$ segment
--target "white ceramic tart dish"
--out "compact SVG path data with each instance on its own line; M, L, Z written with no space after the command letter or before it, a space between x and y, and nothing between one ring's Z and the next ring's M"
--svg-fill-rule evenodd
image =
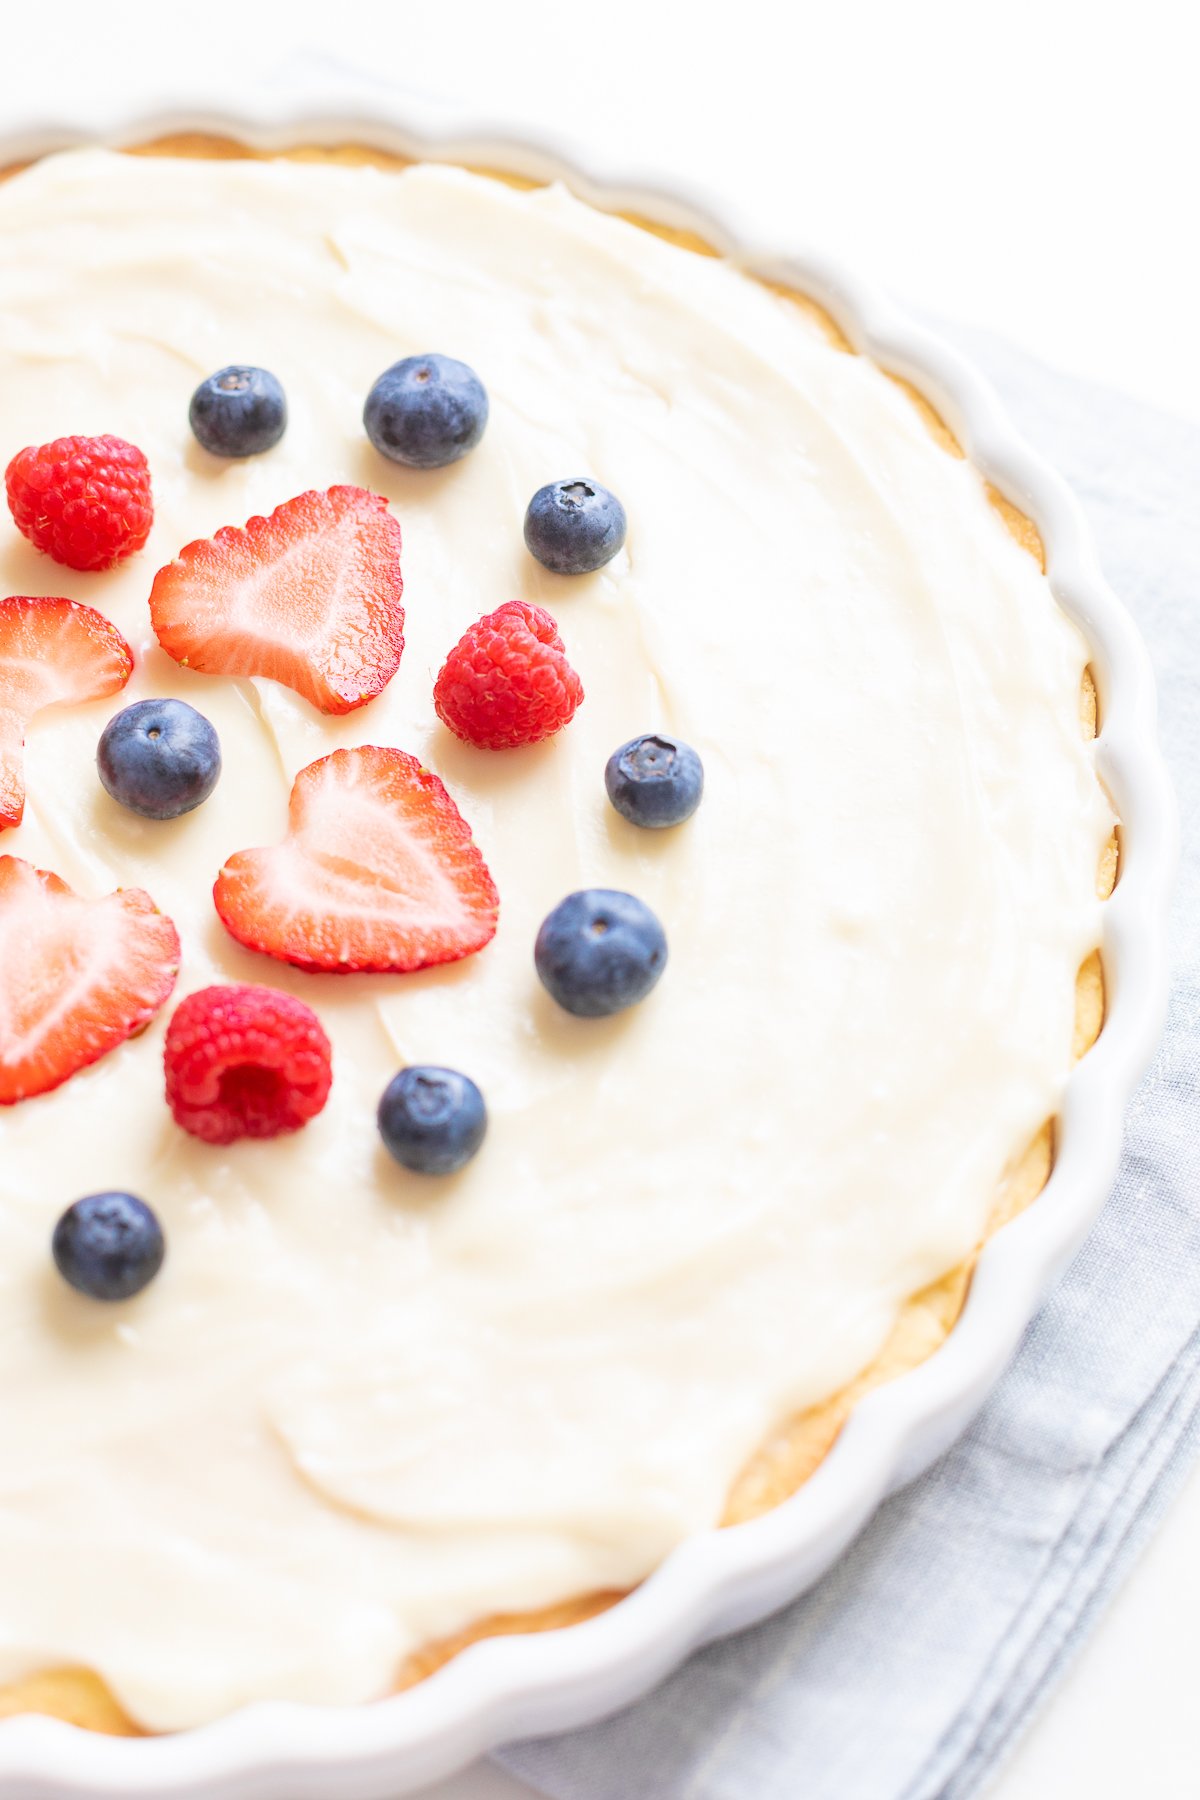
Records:
M74 788L79 748L113 704L30 742L30 816L1 850L103 893L120 881L147 886L178 922L186 946L180 993L218 978L269 982L303 994L324 1016L335 1045L335 1098L303 1135L213 1164L154 1114L155 1031L36 1106L45 1128L8 1120L9 1274L52 1215L20 1196L46 1177L81 1192L110 1114L123 1164L104 1143L102 1181L174 1194L170 1262L119 1349L39 1297L33 1372L7 1402L11 1444L58 1430L58 1480L3 1486L0 1669L17 1691L44 1668L94 1659L133 1713L163 1735L122 1739L24 1712L0 1725L0 1793L232 1796L268 1789L352 1799L409 1790L515 1735L567 1728L642 1692L704 1639L764 1616L829 1565L888 1491L952 1439L1003 1366L1041 1293L1081 1239L1115 1174L1122 1108L1152 1048L1164 999L1173 807L1154 739L1154 691L1140 640L1102 582L1077 505L959 359L852 280L813 261L757 255L701 209L568 160L465 133L453 142L378 122L279 117L269 127L194 116L169 121L268 150L366 143L405 157L556 181L601 211L697 236L757 279L580 205L481 176L91 156L45 165L12 186L2 218L46 303L19 315L9 448L72 430L112 429L144 442L157 480L156 536L137 567L87 587L18 550L4 591L65 592L111 610L137 656L143 692L185 692L137 618L152 571L188 539L313 487L355 480L388 496L404 530L408 646L393 688L347 720L325 720L268 683L187 676L240 775L165 852ZM288 785L298 767L337 745L399 742L437 769L462 804L502 894L501 932L490 950L442 972L340 983L267 963L231 946L203 907L212 874L231 850L280 836ZM548 606L585 680L588 700L563 737L515 764L455 745L435 724L429 689L455 635L502 599ZM537 918L572 884L643 891L664 916L673 962L637 1016L587 1039L556 1021L527 972ZM431 480L381 467L357 430L362 391L391 356L440 348L486 369L494 416L473 458ZM372 1160L370 1097L404 1059L478 1071L494 1106L486 1151L446 1197L384 1189ZM704 748L706 802L684 837L646 847L610 824L588 781L638 728L674 728ZM575 592L525 557L518 528L541 479L610 476L631 514L624 559ZM215 473L188 449L185 400L196 378L240 354L278 369L293 417L279 452ZM188 1539L169 1454L138 1462L170 1394L209 1450L189 1568L162 1527L160 1491ZM350 1250L313 1278L334 1192ZM769 289L811 296L859 355L831 345L808 311ZM1120 878L1102 905L1094 896L1114 814ZM794 553L803 605L765 598ZM60 1497L80 1470L96 1501L87 1521ZM71 1464L76 1401L90 1382L84 1461ZM249 1371L263 1423L247 1423L230 1394ZM78 195L108 221L108 253L95 252ZM77 1572L44 1619L45 1570ZM1100 732L1085 744L1073 717L1095 692ZM13 142L6 163L53 148L52 133ZM198 1359L185 1327L201 1324L220 1354ZM96 135L128 144L157 135L149 124ZM498 1614L499 1635L444 1654ZM248 1317L279 1366L238 1338Z

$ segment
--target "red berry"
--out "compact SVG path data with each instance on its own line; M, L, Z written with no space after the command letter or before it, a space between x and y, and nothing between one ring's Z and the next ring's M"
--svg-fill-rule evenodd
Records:
M323 1109L331 1087L331 1045L314 1011L299 999L270 988L247 984L208 987L187 997L178 1007L167 1029L164 1052L167 1102L179 1126L210 1144L228 1144L242 1137L267 1138L298 1130Z
M222 867L213 891L216 908L229 933L249 948L309 970L342 973L368 970L402 972L458 960L483 949L496 934L498 893L469 828L440 779L410 755L389 746L337 750L299 771L290 797L288 833L280 845L237 852Z
M141 450L122 439L108 435L97 437L70 436L19 451L6 470L7 501L17 527L27 539L58 562L78 570L93 571L111 567L144 546L154 518L149 467Z
M66 598L13 596L0 600L0 830L21 823L25 803L24 744L29 723L44 707L88 701L116 693L128 682L133 666L131 651L121 634L98 611Z
M0 1105L9 1105L53 1089L145 1028L175 986L181 946L174 926L142 889L123 889L95 901L76 894L57 876L10 855L0 857Z
M151 621L162 648L179 663L208 674L268 677L289 686L323 712L343 715L376 697L396 673L404 646L400 558L401 531L384 498L361 488L343 485L304 493L279 505L269 517L252 517L243 528L223 527L211 538L190 543L155 576L150 597Z
M469 628L449 655L435 683L434 698L438 717L459 737L480 748L501 749L536 743L554 734L569 722L584 696L580 679L569 663L554 618L542 608L519 600L501 606Z

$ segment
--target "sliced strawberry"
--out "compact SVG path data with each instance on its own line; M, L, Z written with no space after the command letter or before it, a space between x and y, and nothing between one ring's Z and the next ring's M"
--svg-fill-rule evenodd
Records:
M399 749L371 746L338 750L300 771L289 799L289 833L280 845L235 853L221 871L213 891L217 911L232 936L249 947L311 971L408 971L465 957L490 943L497 927L498 893L467 825L439 778Z
M16 596L0 599L0 830L21 823L25 799L23 748L29 723L43 708L58 704L77 703L114 694L126 684L134 667L131 652L122 636L98 611L65 598Z
M280 505L268 518L252 517L243 528L223 527L212 538L191 543L155 577L150 598L151 619L162 648L179 663L209 674L268 677L289 686L325 713L345 714L380 694L398 668L404 644L399 525L380 496L353 486L335 486L326 491L309 491Z
M7 1105L51 1090L143 1028L173 991L181 948L175 927L142 889L119 890L99 900L82 899L58 877L11 856L0 856L0 1104Z

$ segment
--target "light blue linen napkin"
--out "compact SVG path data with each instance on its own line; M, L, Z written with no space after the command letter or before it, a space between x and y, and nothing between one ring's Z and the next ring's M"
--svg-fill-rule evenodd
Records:
M890 1501L827 1578L773 1621L705 1650L641 1703L610 1721L564 1737L509 1746L499 1760L555 1800L966 1800L977 1793L1060 1676L1156 1524L1200 1445L1200 933L1200 429L1052 372L987 335L948 330L996 383L1023 433L1066 475L1090 513L1107 576L1134 613L1151 649L1160 685L1162 733L1181 803L1184 850L1174 918L1175 989L1164 1045L1130 1112L1120 1181L1084 1248L1027 1332L1015 1361L971 1430L929 1473Z

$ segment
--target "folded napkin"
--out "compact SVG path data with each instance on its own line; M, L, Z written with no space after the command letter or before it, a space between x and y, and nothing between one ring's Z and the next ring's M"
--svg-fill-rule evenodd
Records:
M1091 515L1107 576L1136 616L1157 665L1163 737L1181 802L1184 852L1174 920L1175 989L1165 1043L1130 1112L1120 1181L1083 1250L1028 1330L1014 1362L969 1433L932 1470L888 1503L841 1561L806 1597L766 1624L706 1649L644 1701L613 1720L565 1737L509 1746L499 1760L556 1800L960 1800L976 1795L1067 1665L1159 1519L1200 1445L1200 1111L1196 1099L1200 1012L1200 839L1193 828L1200 805L1200 429L1051 372L987 335L949 330L1000 389L1020 429L1069 479Z

